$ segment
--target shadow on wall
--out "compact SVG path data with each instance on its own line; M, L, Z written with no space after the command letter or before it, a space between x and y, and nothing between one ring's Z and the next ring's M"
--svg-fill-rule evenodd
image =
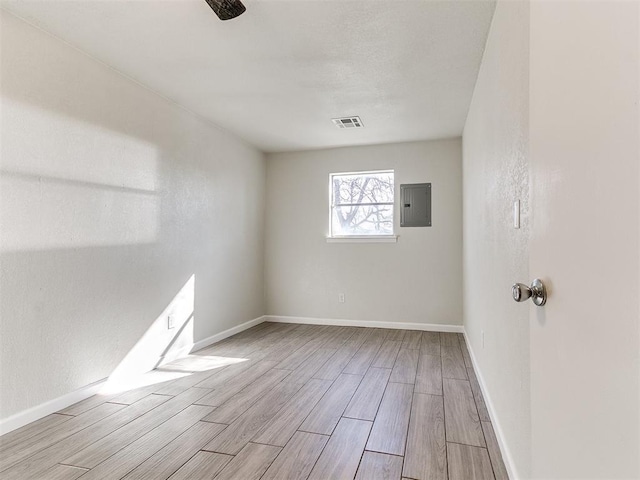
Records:
M56 371L72 363L75 377L67 373L67 380L77 388L109 375L104 366L117 364L125 343L113 345L108 329L122 332L124 338L132 338L153 312L152 308L131 307L147 275L134 272L154 256L152 252L160 234L161 200L157 190L158 148L153 143L26 103L6 95L12 93L10 82L2 88L2 141L0 177L0 275L2 331L1 347L3 384L17 397L21 397L18 375L26 381L38 371L52 377ZM180 345L189 333L193 342L193 323L191 319L189 328L182 329ZM65 349L71 361L60 359L59 348ZM193 275L187 284L191 286L191 316L193 311ZM26 345L37 346L40 355L35 355ZM139 297L142 303L154 295L144 294ZM135 356L142 363L139 348L134 348ZM13 401L3 396L3 406ZM118 322L131 321L123 328ZM159 273L149 269L146 274Z
M158 163L156 146L142 140L50 112L3 97L2 163L0 171L0 260L2 264L0 283L4 298L1 305L3 366L7 366L11 357L19 363L12 369L17 375L2 369L3 384L19 399L24 394L16 384L31 371L45 374L55 380L54 372L72 363L76 375L70 382L79 386L109 376L109 388L123 390L131 378L188 353L194 343L195 274L191 275L171 301L109 375L109 366L117 362L140 327L146 324L160 296L152 290L166 290L152 281L160 274L153 262L160 240L161 206L156 184ZM23 347L29 344L38 346L38 357ZM60 360L59 349L64 349L72 361ZM4 397L2 404L15 401ZM174 325L168 328L169 315Z
M7 96L8 90L2 85L2 150L0 171L0 287L3 297L0 307L1 328L0 351L2 355L3 407L1 418L18 410L26 398L37 398L36 402L51 396L47 391L33 392L30 380L44 376L59 387L58 395L106 377L110 377L109 388L123 388L128 379L188 353L194 344L195 272L177 283L185 270L195 267L184 261L175 266L163 252L171 247L160 228L163 218L159 181L159 146L116 130L42 109ZM169 314L175 326L168 329ZM175 295L167 306L165 298ZM149 317L157 319L149 326Z
M261 223L264 170L261 153L81 53L0 9L1 82L0 177L0 364L0 418L5 418L113 375L120 378L153 367L186 350L195 338L205 338L262 314ZM176 314L174 329L167 329L166 315Z
M95 72L84 72L52 65L33 67L40 62L56 62L56 58L45 60L46 52L20 56L10 48L3 48L0 171L0 322L1 408L0 419L111 375L122 379L129 373L147 370L189 349L193 343L196 263L187 255L200 228L189 219L181 222L184 248L170 258L168 254L179 235L170 224L173 199L158 185L161 179L198 176L198 167L176 173L165 163L175 156L175 148L163 134L170 128L171 105L160 102L151 94L117 77L102 93L107 97L96 95L105 78L91 78ZM176 327L167 329L166 315L173 314ZM108 99L110 92L119 102Z

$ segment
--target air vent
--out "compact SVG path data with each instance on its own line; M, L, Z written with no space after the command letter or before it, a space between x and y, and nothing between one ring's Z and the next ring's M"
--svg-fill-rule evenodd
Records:
M352 117L348 117L332 119L333 123L339 128L362 128L363 124L358 116L354 116Z

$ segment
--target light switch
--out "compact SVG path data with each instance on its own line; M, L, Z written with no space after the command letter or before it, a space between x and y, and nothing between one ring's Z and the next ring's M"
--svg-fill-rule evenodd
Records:
M520 228L520 201L516 200L513 207L514 226L515 230Z

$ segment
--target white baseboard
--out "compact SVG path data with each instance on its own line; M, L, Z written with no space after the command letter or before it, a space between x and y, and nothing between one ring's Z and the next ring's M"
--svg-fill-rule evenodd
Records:
M0 420L0 435L3 435L48 415L56 412L98 393L103 385L109 378L105 378L75 391L64 395ZM191 352L201 349L214 343L266 321L264 316L246 322L242 324L224 331L195 343L192 347L186 346L179 351L185 355ZM175 354L170 358L175 359Z
M481 371L478 364L477 360L465 330L463 333L470 355L474 370L480 386L489 415L502 455L510 480L517 480L520 478L514 463L513 458L504 438L504 434L499 422L496 410L492 401Z
M310 317L279 316L277 315L265 315L265 321L280 323L293 323L319 325L342 326L369 327L390 329L413 330L463 333L463 325L430 324L422 323L394 322L388 322L361 320L333 319L329 319Z
M17 413L0 421L0 435L3 435L19 428L39 419L56 412L96 394L107 380L107 377L82 388L23 411Z
M190 351L193 352L204 348L231 336L241 332L266 321L266 316L262 316L255 319L248 321L219 333L194 343L194 344Z

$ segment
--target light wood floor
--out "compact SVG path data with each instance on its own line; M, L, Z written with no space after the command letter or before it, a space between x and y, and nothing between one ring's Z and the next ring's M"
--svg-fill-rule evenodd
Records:
M175 374L181 377L112 395L97 395L0 438L0 476L3 480L142 479L291 480L374 479L461 480L508 478L463 338L460 334L357 328L264 323L164 367L154 374Z

